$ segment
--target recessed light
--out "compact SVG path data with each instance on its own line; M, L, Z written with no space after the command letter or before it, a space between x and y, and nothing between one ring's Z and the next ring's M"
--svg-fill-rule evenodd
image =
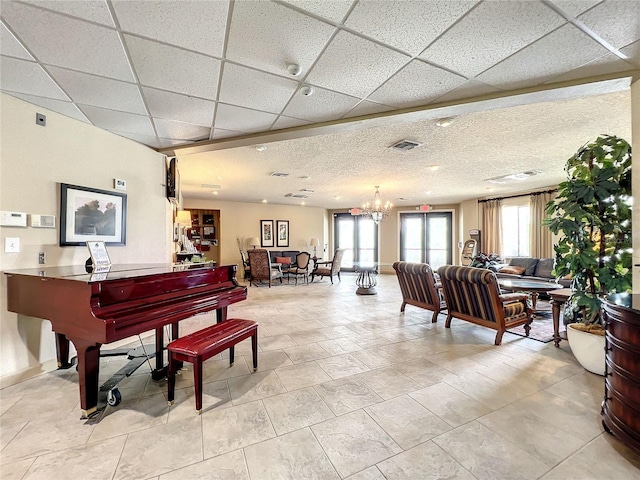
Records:
M212 194L214 195L218 195L218 191L213 191Z
M430 190L428 191L426 191L425 194L428 195L432 193L432 191Z
M451 125L455 120L455 118L453 117L447 117L449 118L445 118L439 119L436 123L436 125L440 127L447 127Z
M263 203L267 203L267 199L263 199L262 202Z
M338 196L335 196L334 199L336 200L338 200L342 197Z
M429 170L436 171L441 167L438 165L430 165L427 167Z
M306 201L305 203L304 201L299 204L301 205L305 205Z
M254 148L259 152L262 152L267 150L267 146L265 145L258 145Z

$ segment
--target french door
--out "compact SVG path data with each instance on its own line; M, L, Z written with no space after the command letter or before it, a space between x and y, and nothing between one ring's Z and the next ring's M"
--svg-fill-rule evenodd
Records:
M378 227L373 221L371 217L359 216L355 216L348 213L339 213L334 215L334 229L335 235L334 242L337 248L345 248L341 270L346 271L354 271L356 264L363 265L374 265L378 260Z
M453 216L452 212L422 212L418 213L400 213L401 228L400 233L400 259L403 261L427 263L435 270L443 265L452 264L453 252L452 222Z

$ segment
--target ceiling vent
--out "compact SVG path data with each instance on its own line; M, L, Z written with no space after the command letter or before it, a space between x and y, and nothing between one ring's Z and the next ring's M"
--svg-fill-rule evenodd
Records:
M504 184L516 182L525 180L530 177L538 175L543 172L537 170L532 170L524 172L506 175L505 175L484 180L491 183L500 184Z
M309 195L298 193L289 193L285 195L285 197L289 198L308 198L309 196Z
M201 184L201 187L209 189L221 189L221 185L217 184Z
M408 140L402 140L390 146L389 148L396 150L405 152L413 149L422 145L422 143L420 143Z
M289 175L288 173L280 172L275 172L271 173L271 176L276 177L288 177Z
M310 189L301 189L300 192L307 193L314 193L314 190Z

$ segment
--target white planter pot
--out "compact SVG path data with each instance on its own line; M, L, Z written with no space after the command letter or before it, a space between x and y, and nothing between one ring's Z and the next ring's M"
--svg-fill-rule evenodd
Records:
M567 324L567 338L572 351L577 360L586 370L599 375L604 376L605 372L605 337L603 336L581 331L573 328L573 324Z

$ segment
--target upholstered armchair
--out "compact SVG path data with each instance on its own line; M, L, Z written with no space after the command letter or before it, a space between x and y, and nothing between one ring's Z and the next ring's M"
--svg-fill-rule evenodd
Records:
M441 310L446 310L447 306L439 290L441 285L436 281L432 268L427 263L394 262L393 266L397 276L403 298L403 300L400 311L404 312L407 304L422 308L433 312L432 317L432 323L437 322L437 318Z
M292 275L295 277L296 286L297 285L298 277L302 275L308 285L309 264L310 260L310 254L307 252L299 252L296 257L296 263L288 268L287 273L288 277Z
M311 281L313 282L315 276L329 276L332 284L333 284L333 276L337 275L339 281L341 281L340 276L340 267L341 263L344 253L344 249L337 248L335 251L333 259L330 261L326 261L316 262L313 270L311 274Z
M257 281L268 281L269 287L272 285L272 281L278 278L280 279L280 283L282 283L282 271L279 265L274 269L270 261L269 252L265 249L248 250L249 264L251 276L250 286L253 282L257 287L258 285Z
M532 312L528 304L528 293L517 293L501 294L495 273L487 269L457 266L443 266L438 269L441 284L448 310L445 327L449 329L453 317L496 330L495 345L500 345L505 330L524 324L525 333L528 336L532 319Z

